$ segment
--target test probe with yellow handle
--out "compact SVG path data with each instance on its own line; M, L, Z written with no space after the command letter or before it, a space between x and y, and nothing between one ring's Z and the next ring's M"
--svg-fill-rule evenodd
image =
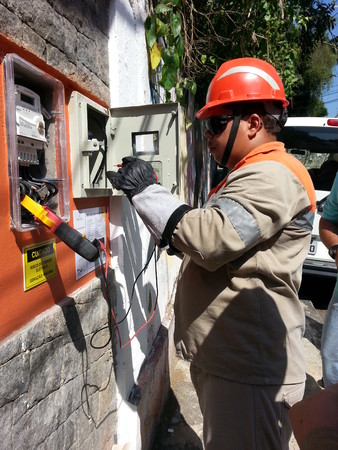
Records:
M34 217L38 221L44 225L69 247L75 252L87 260L91 262L95 261L99 256L99 250L97 246L83 235L66 223L51 210L47 206L43 206L36 202L25 193L21 198L21 205L27 209Z

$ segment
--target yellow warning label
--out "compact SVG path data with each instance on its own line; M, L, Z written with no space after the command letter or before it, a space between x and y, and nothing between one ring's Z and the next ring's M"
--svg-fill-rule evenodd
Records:
M53 277L57 274L56 255L56 241L53 239L36 245L28 246L23 248L24 279L24 290L26 291L40 284Z

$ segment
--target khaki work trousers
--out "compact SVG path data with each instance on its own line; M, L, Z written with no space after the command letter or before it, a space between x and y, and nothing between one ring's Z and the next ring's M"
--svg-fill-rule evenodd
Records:
M288 409L303 398L305 386L305 382L291 385L251 385L234 382L212 375L191 364L191 378L197 393L203 417L203 437L206 450L288 450L292 431L288 416Z

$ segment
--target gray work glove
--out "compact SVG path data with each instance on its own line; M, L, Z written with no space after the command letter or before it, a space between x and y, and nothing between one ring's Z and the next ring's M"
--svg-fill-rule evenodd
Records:
M131 201L133 197L144 190L148 185L157 184L157 176L151 164L139 158L131 157L132 156L122 158L122 167L117 172L109 171L105 174L115 189L121 190L125 193L130 201Z

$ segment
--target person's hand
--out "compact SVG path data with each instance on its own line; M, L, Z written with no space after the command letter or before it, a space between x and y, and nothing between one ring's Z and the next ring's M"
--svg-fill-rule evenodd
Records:
M295 437L298 443L301 448L306 437L311 431L325 429L332 429L338 431L338 382L318 392L310 397L305 398L301 401L292 406L289 412L289 416Z
M157 179L155 171L150 163L138 158L132 157L124 157L122 160L122 167L117 172L109 171L105 174L115 189L122 190L131 202L132 197L141 192L147 187L153 184L157 184Z

